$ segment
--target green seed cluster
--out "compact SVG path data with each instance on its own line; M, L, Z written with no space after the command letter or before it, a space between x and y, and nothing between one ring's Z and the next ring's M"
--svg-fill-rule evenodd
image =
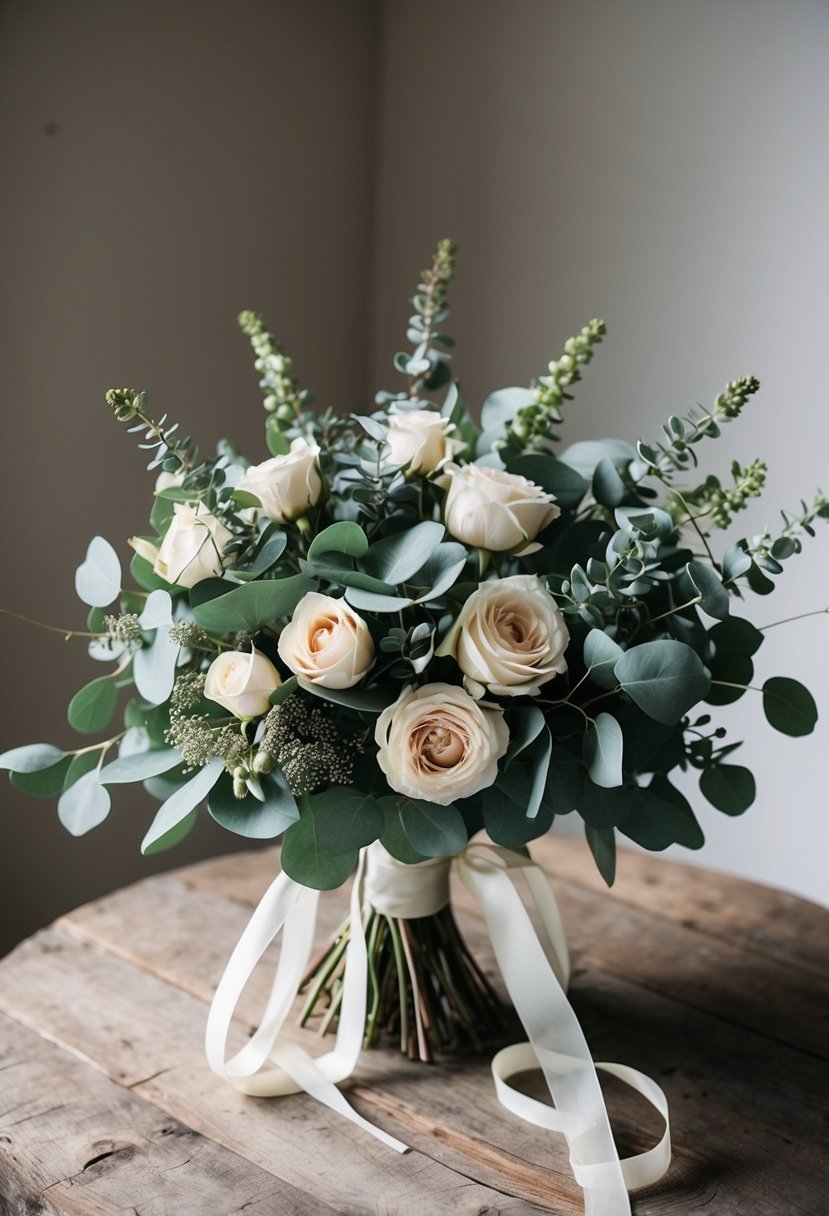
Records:
M138 615L134 613L126 613L119 615L105 615L104 622L109 636L117 642L128 643L141 640L141 628Z
M759 390L759 380L753 376L745 376L730 382L715 400L713 413L715 418L719 418L732 420L738 416L749 398Z
M352 781L354 740L341 737L325 706L317 701L295 694L270 711L265 720L265 729L259 745L259 756L269 755L280 765L293 795L311 793L330 785L349 785Z
M265 409L280 419L286 421L294 420L301 411L304 399L292 374L292 361L272 335L265 327L261 317L253 311L243 311L238 318L239 326L249 339L255 355L254 368L261 373L260 386L264 392L263 402Z
M170 700L170 726L165 735L166 743L180 751L188 769L201 767L214 757L222 757L228 772L233 772L242 757L250 750L236 724L215 725L207 714L194 712L202 700L205 678L203 673L187 672L177 677Z
M762 460L755 459L743 468L737 461L732 462L731 471L735 483L730 487L723 487L718 478L712 475L694 491L683 496L683 507L692 506L699 515L708 516L715 527L723 529L731 525L733 514L746 508L750 499L761 496L766 480L767 466Z
M214 651L217 644L210 638L206 631L193 620L185 620L176 623L169 629L169 639L176 645L187 648Z
M522 449L543 448L546 442L556 438L553 428L563 421L561 406L566 397L565 389L581 380L580 368L592 360L595 346L600 343L606 332L605 322L594 318L574 337L566 341L563 355L548 364L548 375L539 377L535 390L535 401L517 412L508 433L508 442Z

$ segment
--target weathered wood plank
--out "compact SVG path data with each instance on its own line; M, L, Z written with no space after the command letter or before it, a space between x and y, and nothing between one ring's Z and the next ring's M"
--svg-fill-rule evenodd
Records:
M770 888L701 867L687 866L635 852L631 849L620 849L616 883L608 891L584 842L552 835L533 843L531 852L554 879L577 885L600 896L636 906L642 910L675 921L732 945L748 949L788 967L794 965L824 977L829 976L829 911L787 892Z
M7 1216L104 1216L133 1211L180 1216L236 1216L242 1212L259 1216L334 1216L335 1211L159 1111L158 1107L107 1079L104 1075L4 1015L0 1015L0 1210Z
M88 943L51 928L22 944L3 964L0 1008L98 1068L206 1136L329 1205L354 1216L375 1212L417 1216L427 1211L435 1216L500 1211L518 1216L538 1210L534 1205L502 1193L420 1151L420 1147L401 1157L302 1094L272 1102L240 1096L207 1070L200 1050L206 1007L192 996ZM574 1190L565 1161L561 1162L561 1180ZM360 1104L362 1111L386 1126L390 1121ZM578 1211L574 1195L568 1209L566 1191L560 1211ZM455 1152L453 1162L465 1166L467 1161Z
M731 1186L751 1197L756 1211L774 1213L781 1196L774 1192L775 1166L767 1151L771 1142L806 1177L822 1177L829 1188L821 1144L814 1131L820 1126L829 1071L809 1057L701 1010L640 990L637 985L592 966L577 976L572 997L595 1053L661 1073L680 1116L675 1128L676 1160L671 1172L670 1194L685 1196L691 1212L706 1199L699 1189L698 1146L727 1141L738 1127L741 1150L718 1178L720 1203ZM524 1160L541 1167L562 1152L560 1143L539 1141L536 1133L509 1118L496 1104L486 1069L473 1073L468 1064L442 1066L442 1086L430 1070L372 1052L365 1055L360 1074L371 1073L373 1089L358 1088L360 1099L439 1141L452 1141L466 1157L495 1164L506 1184ZM207 1001L212 991L210 971L231 948L248 911L199 891L175 893L175 877L168 877L165 898L153 905L159 921L149 911L134 947L150 970L169 975ZM656 1119L643 1103L636 1109L623 1089L613 1105L616 1126L622 1127L622 1147L646 1148L656 1134ZM81 921L104 944L109 936L119 941L137 916L132 893L123 891L95 916L89 909ZM166 959L164 923L177 902L181 938L194 941L198 924L213 924L212 939L183 959L173 942L174 969ZM252 1022L265 997L265 976L255 978L241 1012ZM466 920L467 935L484 959L486 946L482 928L471 917ZM714 977L727 993L733 977L728 967ZM650 1135L631 1136L634 1112Z
M669 1180L639 1200L642 1212L669 1193L675 1202L681 1195L688 1206L676 1209L693 1212L716 1192L721 1203L730 1194L750 1196L756 1213L776 1213L775 1170L767 1146L777 1140L804 1177L826 1177L821 1172L822 1149L814 1134L820 1115L826 1081L808 1057L677 1003L650 995L595 968L575 982L573 999L596 1053L650 1070L660 1061L674 1107L676 1158ZM569 1181L563 1145L510 1118L496 1103L486 1067L458 1063L433 1071L395 1057L394 1052L365 1053L354 1090L365 1113L384 1111L402 1124L404 1138L437 1155L446 1163L487 1181L498 1180L504 1188L540 1200L555 1179L561 1188ZM246 907L176 888L175 876L165 877L163 897L132 904L136 889L119 892L98 913L84 918L102 941L109 935L120 943L143 908L142 924L134 945L148 971L170 975L189 991L209 1000L213 983L249 912ZM187 1078L178 1070L163 1073L138 1087L187 1120L209 1117L211 1097L199 1080L205 1070L191 1054ZM612 1109L622 1117L623 1143L646 1148L649 1139L632 1134L631 1102L617 1098ZM241 1011L248 1021L254 1020L268 981L256 976ZM717 1158L717 1136L725 1141L736 1126L740 1129L740 1155L725 1163ZM700 1147L714 1141L718 1173L699 1172ZM653 1115L642 1105L637 1112L650 1132L656 1131ZM176 926L168 960L165 927L173 918ZM175 934L193 943L190 952L180 951ZM153 1030L157 1056L165 1029ZM115 1033L109 1003L106 1035ZM787 1149L781 1136L797 1145ZM765 1062L758 1077L757 1059Z

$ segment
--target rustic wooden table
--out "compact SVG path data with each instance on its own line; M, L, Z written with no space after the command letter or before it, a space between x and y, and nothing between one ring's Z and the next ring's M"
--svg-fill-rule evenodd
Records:
M537 1131L497 1105L486 1060L416 1066L391 1049L365 1052L348 1092L359 1110L413 1146L402 1158L304 1095L266 1101L241 1096L209 1072L201 1054L206 1004L250 912L276 869L277 853L269 849L218 859L141 882L72 913L19 946L0 967L0 1214L169 1216L378 1213L420 1216L583 1211L561 1138ZM829 1151L822 1137L827 1120L827 912L791 896L697 869L625 852L614 891L606 892L582 843L553 837L537 843L533 851L555 879L576 963L571 996L596 1058L626 1062L653 1074L667 1091L673 1124L674 1162L665 1179L633 1200L638 1215L694 1213L812 1216L829 1211ZM659 1134L658 1117L640 1098L608 1085L606 1092L622 1152L646 1147ZM240 1042L261 1004L266 978L254 978L241 1010ZM480 957L488 959L478 921L459 895L459 916ZM346 904L342 891L323 898L320 933L330 930ZM318 1051L318 1036L296 1032Z

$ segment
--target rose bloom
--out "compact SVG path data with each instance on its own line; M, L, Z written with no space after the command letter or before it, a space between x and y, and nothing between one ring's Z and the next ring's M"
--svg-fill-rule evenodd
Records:
M278 523L294 520L306 514L322 497L324 487L318 463L319 447L299 436L292 441L289 453L274 457L258 465L249 467L238 481L236 488L256 496L265 515L271 520Z
M399 700L380 713L375 730L375 738L379 747L378 762L391 788L404 795L442 805L467 797L493 784L496 778L498 760L507 752L509 733L500 708L481 706L460 687L443 683L434 683L404 693Z
M406 475L427 474L435 471L465 448L463 441L453 436L455 425L435 411L415 409L391 415L386 440L391 450L391 460L394 465L407 466Z
M457 619L437 650L437 655L453 655L465 676L464 685L473 695L482 696L485 689L499 696L537 695L543 684L566 670L564 654L569 642L569 634L563 617L541 579L533 575L517 575L485 582L466 600Z
M230 531L200 502L194 509L192 504L175 503L173 516L160 546L141 538L131 538L129 543L134 550L153 565L154 572L170 583L189 588L207 578L221 575L223 568L222 554L225 546L232 538Z
M375 651L373 639L365 622L344 600L309 591L300 601L288 625L283 629L278 642L278 653L290 670L302 678L331 689L345 689L353 686L361 680L373 662Z
M444 522L451 535L468 545L497 552L520 549L561 513L552 496L524 477L493 468L471 464L460 466L450 463L444 469L450 480L444 508Z
M205 697L221 705L240 719L247 720L265 713L270 709L269 696L282 682L278 672L267 656L252 647L250 654L235 651L222 653L212 662L207 672L204 690Z

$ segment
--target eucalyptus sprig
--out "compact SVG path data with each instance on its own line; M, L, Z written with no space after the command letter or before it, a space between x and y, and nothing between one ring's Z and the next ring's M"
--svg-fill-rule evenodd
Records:
M640 441L637 446L638 456L648 467L648 473L667 484L672 480L674 473L684 471L691 465L696 466L699 461L693 447L704 438L717 438L721 433L721 424L738 418L747 402L760 388L759 380L752 376L745 376L730 382L716 398L710 411L698 405L682 418L672 415L663 427L665 438L652 444Z
M422 391L436 390L451 379L447 350L454 345L454 339L437 328L448 318L447 292L454 273L455 245L450 239L443 239L438 244L430 266L422 272L417 290L411 300L414 311L409 319L407 337L415 346L413 353L399 352L394 357L394 367L408 377L408 398L416 399Z
M185 471L197 463L198 453L191 436L178 436L179 422L167 427L167 413L157 422L148 415L148 394L144 391L129 388L109 389L105 395L106 402L112 409L117 420L123 423L138 421L138 425L128 427L130 433L146 431L145 442L138 444L139 448L155 452L148 465L148 469L162 467L172 472Z

